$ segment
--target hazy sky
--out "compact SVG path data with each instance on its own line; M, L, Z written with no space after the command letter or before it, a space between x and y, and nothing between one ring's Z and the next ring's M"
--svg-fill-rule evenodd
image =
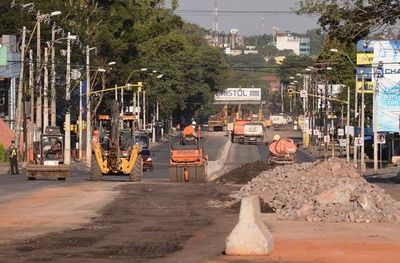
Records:
M220 31L228 32L233 28L239 29L240 34L247 36L272 32L272 27L276 26L282 31L290 31L299 33L303 33L309 29L318 28L317 17L298 16L293 14L242 14L224 14L220 13L218 17L219 27ZM221 12L223 10L248 11L288 11L296 7L298 0L218 0L218 8ZM212 29L214 21L213 13L207 14L195 14L187 12L176 13L181 16L187 21L198 24L207 29ZM208 10L212 11L214 7L214 0L179 0L179 6L178 10Z

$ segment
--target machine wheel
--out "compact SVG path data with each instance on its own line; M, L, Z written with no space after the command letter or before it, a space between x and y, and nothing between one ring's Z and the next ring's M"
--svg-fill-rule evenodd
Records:
M57 179L60 181L65 181L67 179L65 177L61 177Z
M95 181L97 181L101 179L101 172L99 168L97 163L96 158L93 154L92 156L91 165L91 171L90 180Z
M36 177L28 177L28 180L36 180Z
M142 178L143 174L143 168L142 159L141 155L138 155L135 165L134 169L131 172L129 176L129 181L134 182L140 182Z

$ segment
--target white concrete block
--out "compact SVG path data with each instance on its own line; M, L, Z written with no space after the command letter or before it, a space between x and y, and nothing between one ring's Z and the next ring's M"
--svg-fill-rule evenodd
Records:
M241 202L239 221L231 233L226 240L225 253L227 255L243 255L264 256L269 254L272 252L274 243L273 236L263 222L261 218L260 205L259 197L256 195L251 195L253 196L244 197Z

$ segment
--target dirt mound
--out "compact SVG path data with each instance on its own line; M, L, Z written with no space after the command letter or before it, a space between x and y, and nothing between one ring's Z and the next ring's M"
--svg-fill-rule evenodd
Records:
M384 190L375 185L369 183L357 173L353 166L338 158L332 158L325 161L319 162L279 166L272 170L264 172L242 187L240 191L233 195L238 203L243 196L254 194L258 195L275 210L275 212L293 220L301 220L323 222L393 222L400 223L400 204L384 192Z
M245 184L247 183L264 171L269 170L267 169L272 169L272 166L267 164L265 161L259 160L257 161L252 163L248 163L241 166L235 169L234 169L215 180L215 182L220 183Z

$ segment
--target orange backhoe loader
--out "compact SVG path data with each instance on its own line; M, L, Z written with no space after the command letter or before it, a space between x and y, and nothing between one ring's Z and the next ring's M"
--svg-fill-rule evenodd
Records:
M196 134L195 128L191 125L189 125L183 130L180 138L173 141L171 141L169 172L170 182L186 182L201 183L206 182L206 169L207 157L204 153L200 129Z

